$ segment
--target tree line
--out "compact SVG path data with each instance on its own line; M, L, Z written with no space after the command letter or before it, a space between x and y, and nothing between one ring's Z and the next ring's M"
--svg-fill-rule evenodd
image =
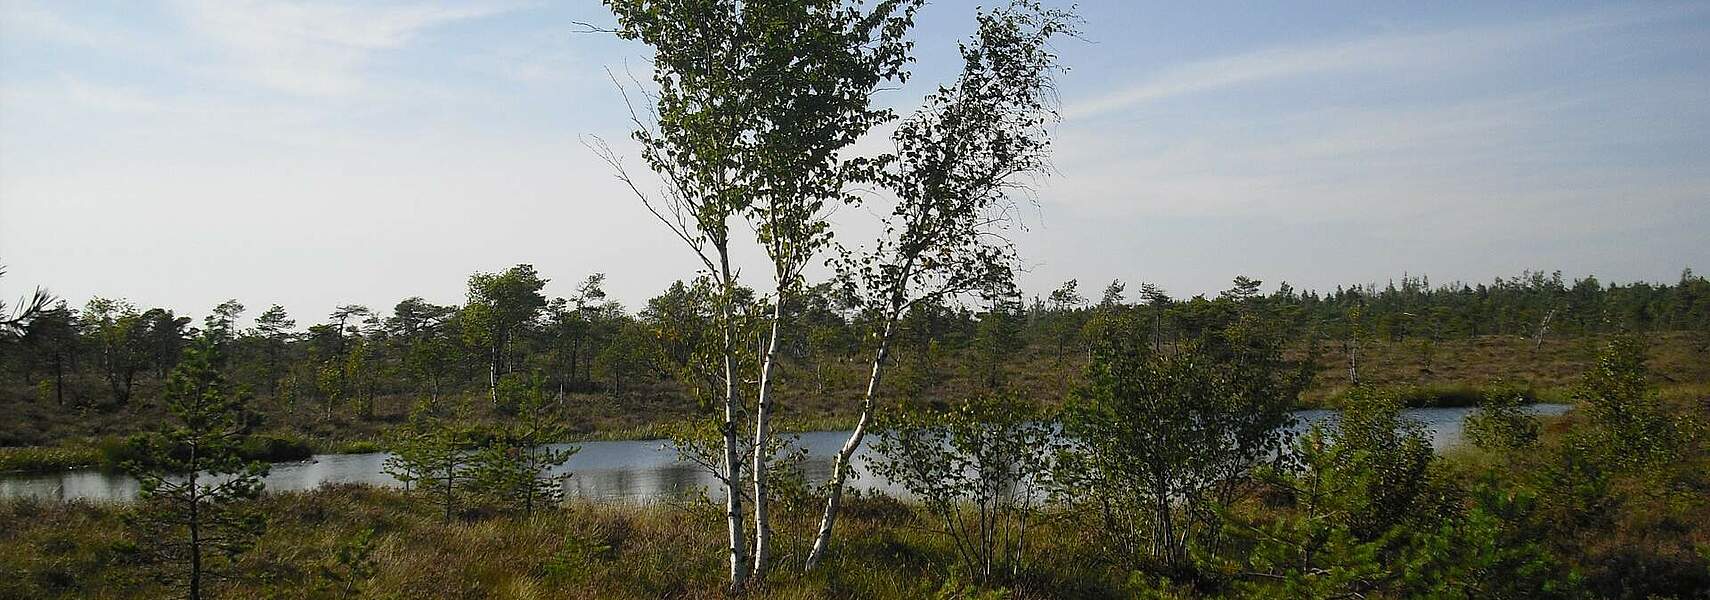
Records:
M415 296L398 302L388 314L359 305L341 305L321 322L301 328L283 305L268 306L246 329L237 325L247 308L235 299L222 303L200 322L164 307L142 309L120 298L94 298L79 309L62 302L39 301L27 319L15 314L11 334L0 340L0 363L16 385L33 387L41 400L67 405L118 406L128 404L139 384L162 386L194 338L206 330L222 345L233 380L294 410L325 415L335 411L372 416L374 398L384 395L440 397L480 391L495 401L504 376L542 377L553 399L574 393L623 393L644 382L675 381L697 327L707 322L707 281L676 282L634 313L606 297L601 273L587 276L569 297L546 298L541 292L547 282L528 264L472 276L466 305L438 305ZM1177 299L1148 283L1130 298L1123 282L1111 282L1095 302L1084 296L1074 280L1029 303L1012 296L981 305L934 297L911 303L887 319L885 307L866 307L832 283L806 287L781 311L788 326L779 346L805 388L818 395L850 384L850 362L874 341L865 333L889 321L888 353L905 357L898 387L918 393L933 376L956 371L995 384L1003 375L991 367L1026 347L1051 355L1086 354L1104 315L1120 313L1151 324L1156 345L1192 338L1232 307L1265 312L1293 340L1319 339L1333 345L1355 340L1446 340L1488 335L1573 336L1642 331L1710 332L1710 281L1688 270L1676 283L1601 284L1594 276L1566 282L1558 275L1529 274L1476 285L1455 283L1430 288L1425 278L1403 278L1400 286L1350 286L1326 293L1296 291L1286 283L1267 294L1245 276L1219 295ZM769 303L746 288L738 291L749 313L764 311Z

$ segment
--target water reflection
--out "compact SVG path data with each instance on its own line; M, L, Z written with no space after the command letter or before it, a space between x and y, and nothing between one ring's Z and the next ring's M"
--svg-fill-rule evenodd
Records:
M571 474L562 483L566 495L605 500L643 502L691 497L705 490L710 497L719 498L718 480L695 465L677 460L675 452L659 441L586 442L556 474ZM53 500L120 501L134 498L140 490L137 481L127 475L90 470L46 474L0 476L0 498L28 497ZM319 455L308 461L274 464L265 482L269 491L291 491L312 489L327 483L353 482L387 486L402 485L382 470L387 453ZM822 482L830 475L833 458L846 439L847 431L801 433L795 442L808 452L802 467L809 482ZM1463 418L1473 409L1465 408L1408 409L1407 415L1424 423L1435 448L1440 450L1461 442ZM901 487L867 473L867 444L862 445L852 463L859 475L851 483L856 489L901 494ZM1336 418L1333 410L1297 411L1298 429ZM1565 405L1535 405L1530 408L1536 414L1560 414L1569 408Z

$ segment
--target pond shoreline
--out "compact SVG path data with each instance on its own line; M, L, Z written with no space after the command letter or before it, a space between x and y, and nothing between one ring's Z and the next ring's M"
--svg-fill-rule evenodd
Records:
M117 472L126 458L122 454L123 436L110 436L61 445L0 447L0 476L37 475L88 469L98 469ZM377 438L305 438L292 432L260 432L255 436L266 441L266 448L255 451L250 458L278 464L296 462L320 456L384 452L383 441ZM1396 391L1407 408L1474 408L1490 387L1456 383L1383 386ZM668 439L673 432L693 423L685 420L669 420L652 423L573 434L553 442L562 444L615 441L654 441ZM807 419L784 419L774 425L774 430L784 434L852 429L858 419L854 416L829 416ZM1533 404L1571 404L1568 394L1562 389L1539 389L1522 386L1513 389ZM1297 402L1294 411L1337 410L1346 389L1334 389L1318 400Z
M666 439L657 438L642 440L601 440L559 443L554 446L578 445L580 450L562 469L565 496L622 501L652 501L697 493L698 488L715 488L713 477L698 468L679 460ZM135 494L136 483L128 475L100 469L76 469L41 473L0 473L0 498L33 497L64 500L124 501ZM386 452L316 454L305 460L273 463L267 482L269 491L303 491L331 483L347 482L397 486L397 482L383 472ZM824 479L830 472L832 456L847 438L847 430L789 432L808 453L802 469L809 482ZM1425 423L1434 447L1441 451L1460 443L1462 419L1474 409L1464 408L1406 408L1406 414ZM1296 410L1297 432L1312 424L1334 420L1334 409ZM1559 404L1532 404L1527 407L1536 415L1560 415L1572 407ZM872 476L856 483L862 489L891 491L889 483ZM857 468L864 466L865 444L856 459Z

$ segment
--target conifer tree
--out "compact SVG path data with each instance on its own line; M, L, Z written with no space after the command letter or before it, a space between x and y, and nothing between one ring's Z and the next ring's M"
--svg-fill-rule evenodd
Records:
M553 449L547 445L564 437L566 430L550 412L545 392L545 378L536 374L517 398L505 399L516 406L517 416L490 432L489 440L472 457L473 465L471 483L489 498L511 509L531 515L537 508L560 499L562 491L560 482L569 475L552 473L580 449L574 446L562 449Z
M262 515L251 509L250 502L262 492L267 463L243 460L239 450L246 436L243 414L249 393L229 388L219 369L221 360L215 337L206 333L195 340L173 372L163 392L167 407L175 422L156 435L135 440L140 459L126 465L126 469L140 481L142 505L131 520L155 557L182 569L168 579L182 579L188 599L198 600L208 579L223 576L235 556L251 547L265 525Z
M389 433L387 446L392 455L384 463L384 472L403 483L408 490L412 488L435 499L442 507L444 520L449 522L457 509L459 494L470 489L475 454L479 448L473 431L457 422L455 415L438 415L431 406L421 405L414 410L407 424Z

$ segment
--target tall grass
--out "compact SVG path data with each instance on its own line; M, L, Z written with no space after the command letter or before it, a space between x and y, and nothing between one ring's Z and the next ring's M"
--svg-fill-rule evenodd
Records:
M23 447L21 448L0 448L0 472L46 472L91 467L103 464L103 458L99 449L91 447Z
M448 524L429 505L397 490L343 484L311 492L266 495L261 501L270 526L255 548L240 559L237 578L219 584L215 598L339 598L325 571L338 571L338 555L361 531L373 529L374 578L358 585L364 598L724 598L724 552L720 517L713 505L640 505L578 501L530 516L498 514L477 507ZM963 597L951 546L916 519L913 507L888 498L852 498L841 521L836 547L823 568L804 575L800 563L810 543L817 507L811 502L792 507L777 516L780 564L754 598L906 598ZM172 595L152 578L157 568L144 562L122 521L128 506L0 500L0 521L16 525L0 529L0 570L15 575L0 581L0 598L152 598ZM1035 560L998 597L1012 598L1105 597L1131 597L1126 582L1109 578L1072 531L1048 522L1037 531L1028 555Z

